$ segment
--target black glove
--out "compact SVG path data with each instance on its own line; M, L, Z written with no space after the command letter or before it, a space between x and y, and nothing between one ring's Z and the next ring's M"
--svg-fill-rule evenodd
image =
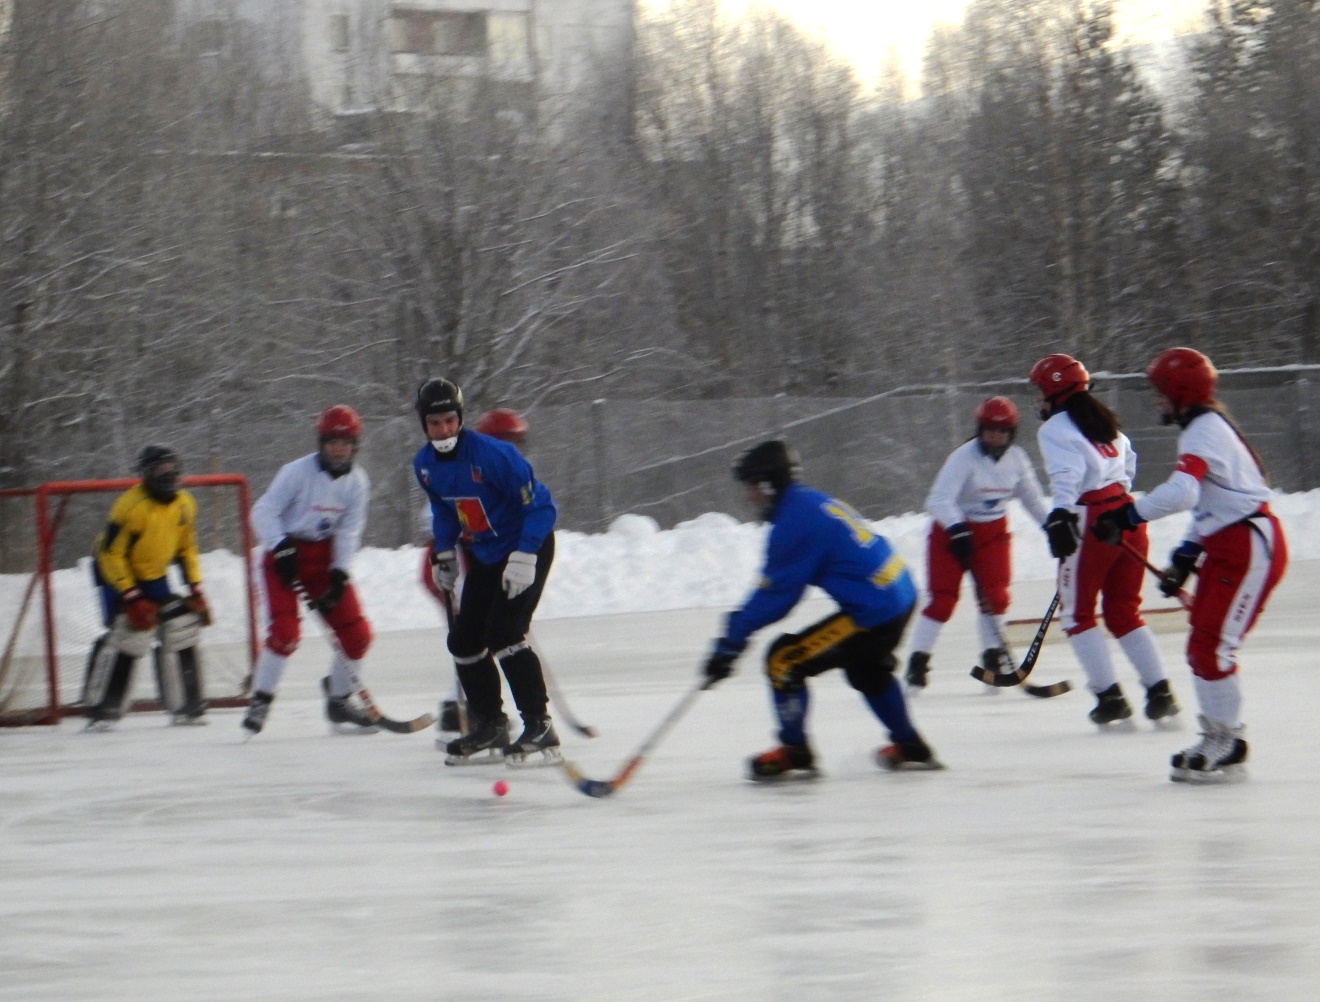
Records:
M1048 537L1050 551L1053 557L1060 560L1066 559L1076 552L1080 536L1078 528L1078 516L1070 510L1061 507L1053 509L1048 515L1044 527Z
M1137 513L1134 502L1129 501L1118 507L1099 513L1091 527L1092 534L1099 540L1109 545L1119 545L1124 532L1131 531L1146 520Z
M292 589L299 576L297 550L292 537L284 537L276 546L272 552L275 572L285 585Z
M338 568L334 568L329 571L329 585L324 593L316 601L316 608L324 616L329 616L340 603L350 576L346 572Z
M1161 593L1167 597L1173 597L1177 595L1195 568L1203 549L1199 544L1191 541L1185 541L1172 551L1170 559L1170 566L1164 569L1158 586Z
M973 538L971 528L964 522L959 522L947 527L948 542L947 548L964 570L971 570L973 548Z
M707 681L707 688L729 677L733 672L734 663L745 647L745 644L738 644L726 639L722 638L716 642L714 649L705 662L702 671Z

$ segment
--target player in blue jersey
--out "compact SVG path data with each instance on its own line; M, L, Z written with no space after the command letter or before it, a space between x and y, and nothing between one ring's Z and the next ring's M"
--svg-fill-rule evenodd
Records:
M761 583L739 610L731 613L702 670L711 685L729 676L752 633L783 618L796 606L808 585L820 587L838 603L841 610L798 633L780 635L767 650L766 669L779 722L779 746L749 760L750 778L760 780L815 772L815 759L805 728L809 697L806 679L838 667L888 730L891 743L876 752L877 763L888 770L943 768L909 719L902 688L893 675L898 662L894 654L916 602L916 589L902 560L852 507L798 481L799 463L795 452L783 441L771 440L749 450L737 459L733 476L746 486L747 498L771 525Z
M414 457L414 474L431 503L433 544L430 559L434 584L452 594L459 576L458 545L462 541L470 559L448 643L470 711L470 733L446 744L446 764L454 765L502 761L514 766L552 764L560 760L559 741L548 712L547 691L539 659L527 642L527 633L553 561L556 507L547 489L537 481L530 465L513 445L464 427L462 390L447 379L428 379L418 390L415 407L429 442ZM525 727L520 737L510 744L498 670L502 669Z

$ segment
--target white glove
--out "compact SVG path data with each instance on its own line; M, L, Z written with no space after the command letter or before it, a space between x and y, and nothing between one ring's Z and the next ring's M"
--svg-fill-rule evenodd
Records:
M503 583L505 592L508 598L513 599L531 586L535 579L536 567L536 555L515 550L508 558L503 574Z
M456 586L459 573L459 569L456 552L451 549L437 553L432 552L429 558L431 566L431 573L434 584L444 592L453 592Z

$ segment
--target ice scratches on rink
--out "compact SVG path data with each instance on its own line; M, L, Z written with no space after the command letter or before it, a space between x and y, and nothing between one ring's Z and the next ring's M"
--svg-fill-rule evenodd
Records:
M329 735L317 686L329 652L311 637L291 662L265 731L240 745L240 710L214 710L209 728L167 728L161 714L134 715L109 734L81 735L74 724L0 732L0 1001L268 998L312 1002L410 997L445 1002L663 1002L696 999L742 1002L920 1000L1311 999L1320 976L1320 859L1317 855L1320 688L1316 683L1318 562L1295 563L1246 649L1245 714L1252 751L1248 783L1204 789L1168 782L1168 756L1189 744L1195 703L1177 632L1157 636L1184 711L1184 732L1158 731L1141 717L1130 734L1100 733L1085 717L1093 702L1066 644L1047 647L1032 678L1072 680L1076 692L1042 701L1009 690L989 700L966 671L978 653L971 602L963 602L939 643L929 686L912 708L947 772L884 774L870 760L885 736L837 673L812 682L811 728L823 774L816 783L750 784L744 762L772 741L768 699L753 651L732 679L702 696L616 797L583 798L555 770L445 769L430 732L356 739ZM561 730L565 753L589 776L609 776L692 683L720 610L538 622L539 638L574 709L601 731L593 742ZM435 630L381 634L367 661L367 681L384 711L401 717L435 709L448 671ZM1013 616L1044 609L1051 584L1018 585ZM1118 678L1132 699L1141 691L1120 657ZM786 623L792 629L824 614L817 602ZM507 797L490 792L496 778L510 783Z

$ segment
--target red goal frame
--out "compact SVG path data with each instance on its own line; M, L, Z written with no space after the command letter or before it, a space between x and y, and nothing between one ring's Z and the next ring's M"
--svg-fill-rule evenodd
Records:
M46 679L49 703L39 715L25 718L21 723L37 725L57 725L63 717L82 713L82 706L62 706L59 696L59 660L52 583L52 542L59 527L61 514L51 515L51 498L77 494L122 492L140 484L140 478L110 479L49 482L33 488L13 488L0 490L0 497L33 496L37 547L34 575L24 599L26 605L36 584L40 582ZM245 611L249 666L254 665L259 652L259 643L255 594L256 585L251 556L255 543L249 520L250 492L247 478L240 474L203 474L183 476L180 480L181 487L233 486L236 490L240 517L239 532L242 546L246 596ZM209 704L218 708L248 705L247 695L213 698ZM250 671L245 690L250 689Z

